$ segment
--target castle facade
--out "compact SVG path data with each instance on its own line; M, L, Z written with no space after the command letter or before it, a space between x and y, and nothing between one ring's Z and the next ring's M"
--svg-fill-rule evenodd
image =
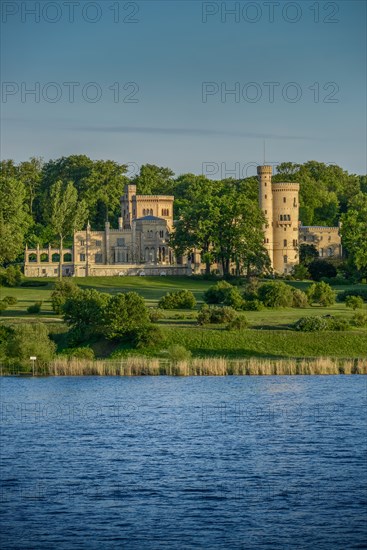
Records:
M177 259L169 245L169 236L174 226L173 213L174 196L164 195L136 195L136 185L130 184L125 186L124 194L121 198L121 215L118 220L118 227L112 229L107 221L103 231L93 231L88 223L85 230L74 232L72 249L45 248L25 249L24 274L28 277L57 277L61 268L64 276L161 275L188 275L205 272L205 267L201 262L199 253L195 251L187 257ZM264 228L264 245L268 253L273 271L280 274L290 273L294 265L299 263L299 244L313 244L322 258L339 258L343 255L339 227L304 227L299 220L299 183L272 182L272 167L265 165L257 168L259 187L259 205L265 215L266 221ZM220 272L220 265L212 266Z

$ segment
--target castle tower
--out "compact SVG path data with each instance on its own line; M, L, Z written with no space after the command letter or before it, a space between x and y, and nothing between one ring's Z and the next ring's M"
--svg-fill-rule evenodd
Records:
M273 206L273 268L275 272L282 273L290 273L293 266L299 263L298 251L299 213L299 183L284 182L284 183L277 182L272 184Z
M268 253L272 268L273 266L273 201L272 184L271 180L272 176L272 166L263 165L257 167L257 171L259 183L259 205L265 216L267 221L264 230L264 245Z

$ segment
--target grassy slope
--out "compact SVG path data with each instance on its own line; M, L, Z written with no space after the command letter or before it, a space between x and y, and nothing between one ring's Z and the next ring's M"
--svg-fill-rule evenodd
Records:
M196 355L257 356L291 357L296 356L316 356L325 355L343 357L367 356L367 334L365 330L353 330L342 333L297 333L287 330L288 326L303 315L320 315L329 314L350 317L354 314L341 303L328 308L311 307L304 309L291 309L265 310L258 312L244 312L252 327L259 329L240 332L229 332L219 328L202 329L195 326L194 314L187 312L187 319L177 319L182 312L167 312L166 317L160 323L169 343L179 343L184 345ZM114 293L134 290L142 295L149 306L156 306L159 298L169 291L180 289L187 289L192 291L200 304L204 292L213 282L181 277L90 277L73 280L83 288L94 288L103 292ZM0 318L0 322L21 322L39 320L53 324L58 323L60 327L52 326L52 332L58 332L63 330L62 320L52 312L50 298L53 287L53 281L49 281L47 286L34 288L0 288L0 298L7 295L17 297L18 303L4 312ZM26 313L26 308L34 302L43 300L41 315L33 316ZM108 346L97 346L97 355L107 355L112 349ZM291 282L292 286L305 290L310 283L304 282ZM335 288L340 291L350 288L366 287L363 285L356 285L352 287L341 286ZM63 348L63 337L59 342Z

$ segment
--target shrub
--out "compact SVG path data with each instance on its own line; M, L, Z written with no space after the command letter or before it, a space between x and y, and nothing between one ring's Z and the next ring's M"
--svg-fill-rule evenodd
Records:
M212 286L205 292L203 297L204 301L208 304L222 304L224 301L228 292L233 288L234 288L231 284L226 281L220 281Z
M246 285L243 293L243 297L245 301L251 301L258 300L258 297L259 283L257 279L251 279Z
M349 327L349 322L346 318L340 317L333 317L327 320L328 327L328 330L335 331L344 331L348 329Z
M323 306L327 306L331 305L335 303L336 293L330 286L330 285L324 282L317 282L319 283L314 283L308 288L307 292L308 300L311 305L315 303Z
M160 299L158 304L158 308L165 309L193 309L196 305L196 300L192 292L187 290L181 290L174 292L170 292Z
M152 323L156 322L163 318L164 318L165 314L164 313L161 309L157 308L150 308L149 311L149 318Z
M258 294L259 294L259 298L263 303L267 307L273 308L278 307L291 307L293 302L293 294L292 290L290 286L283 282L268 282L270 283L265 283L260 286Z
M246 311L259 311L263 309L264 309L264 305L259 300L255 299L253 300L245 300L243 305L242 309Z
M62 309L67 299L75 295L80 291L79 287L71 280L60 280L55 283L54 291L51 294L51 302L53 311L58 314L62 314Z
M2 301L9 306L17 304L18 301L16 297L10 296L5 296Z
M230 322L226 325L227 330L242 330L248 328L249 324L246 318L242 316L237 316Z
M308 265L308 270L311 276L314 281L320 281L324 277L332 278L337 275L337 271L334 265L324 260L317 259L313 261Z
M209 304L220 304L231 307L238 310L243 309L244 301L242 297L238 288L232 285L226 281L220 281L215 285L214 285L207 290L204 294L204 301Z
M136 330L134 336L134 343L137 348L153 348L165 341L164 340L164 336L161 329L157 326L151 325L147 325Z
M351 321L354 326L361 327L367 326L367 313L363 311L356 311L356 312L353 316Z
M32 305L31 305L27 308L27 312L30 314L36 314L40 313L42 305L42 301L39 301Z
M347 296L345 300L345 303L347 307L352 309L354 310L363 308L364 302L362 297L360 296Z
M296 331L309 332L314 332L325 331L328 327L328 323L326 319L322 317L302 317L294 324L294 328Z
M348 290L344 291L339 294L338 295L338 301L341 302L345 301L348 296L359 296L365 301L363 302L367 302L367 288L365 289L358 289Z
M8 308L8 304L3 300L1 301L0 302L0 314Z
M13 333L8 343L8 356L17 360L20 364L28 366L30 363L29 357L36 356L38 361L46 362L52 359L56 350L56 344L50 340L48 330L44 323L17 324L13 329Z
M293 289L292 306L292 307L297 308L304 308L308 306L308 298L306 293L298 289Z
M310 279L310 274L306 266L302 264L298 264L294 266L293 266L291 274L293 279L297 280L301 280Z
M168 348L168 355L171 361L175 363L183 361L188 361L191 357L191 352L184 347L184 346L176 344L172 345Z
M219 324L230 323L236 316L236 312L233 308L226 306L210 306L204 305L199 312L197 320L199 325L210 324Z
M15 266L10 266L5 269L0 270L0 285L9 287L13 287L17 286L21 283L22 275L20 270L19 267Z

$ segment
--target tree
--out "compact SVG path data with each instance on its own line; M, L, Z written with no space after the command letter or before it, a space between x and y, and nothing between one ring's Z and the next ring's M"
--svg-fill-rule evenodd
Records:
M56 282L54 290L51 294L51 302L53 311L58 314L61 314L63 310L63 307L67 299L76 295L80 290L78 286L71 280L61 280Z
M109 299L108 295L99 292L93 289L81 290L73 295L68 297L62 307L63 316L64 320L71 330L70 331L71 340L75 343L82 342L94 337L102 335L104 331L105 321L104 319L105 309Z
M21 162L18 169L19 178L23 183L25 187L26 191L26 197L29 207L29 212L32 216L33 212L33 204L41 186L42 176L43 159L41 158L32 157L29 161Z
M206 265L206 273L209 274L211 264L214 260L214 254L213 247L220 221L219 210L219 200L216 192L217 186L216 182L210 180L203 176L195 176L190 174L186 176L187 187L185 197L181 202L180 217L175 226L175 230L171 238L171 244L178 256L188 253L195 249L199 250Z
M304 243L300 245L299 250L300 260L301 264L305 265L306 266L310 264L314 259L319 258L319 254L317 248L312 244L308 244Z
M44 323L32 323L30 324L17 324L12 330L7 347L7 353L8 357L18 360L21 364L25 366L29 365L29 357L36 356L38 361L47 362L51 360L55 354L56 348L55 343L50 340L48 330Z
M63 244L65 237L70 236L78 229L80 229L86 218L86 207L84 201L79 201L77 192L71 181L65 185L61 181L57 181L51 188L50 193L50 202L47 208L45 215L53 229L55 234L59 239L59 277L62 278L63 250Z
M270 267L270 262L263 244L264 240L263 227L265 219L257 203L250 199L244 191L238 193L235 186L228 182L220 188L219 209L219 222L216 226L215 240L214 240L217 251L217 255L222 264L223 273L225 277L229 275L231 261L235 263L237 274L244 270L249 278L252 274L252 268L262 271Z
M164 167L159 167L155 165L148 164L141 166L139 175L132 179L132 183L136 184L138 194L164 194L169 195L173 194L174 181L173 177L174 173L171 169Z
M110 297L104 308L104 333L108 339L123 339L129 336L133 336L139 331L148 325L150 321L149 316L149 312L142 297L133 291L128 293L121 293Z
M330 286L330 285L324 282L318 282L312 284L307 291L308 300L311 305L315 303L322 306L326 306L333 305L336 299L336 293Z
M360 193L350 200L348 207L348 212L344 214L341 219L342 223L341 229L342 241L353 263L364 277L367 275L367 195Z
M314 281L320 281L324 277L329 278L333 278L337 276L337 271L334 265L329 262L325 260L318 259L311 262L308 266L308 270L311 276Z
M350 308L354 310L358 309L363 308L364 304L364 299L360 296L356 296L350 295L352 296L347 296L345 300L346 307Z
M12 262L22 253L24 246L24 236L31 222L31 219L25 207L25 203L26 191L23 183L15 178L2 173L0 176L0 265Z

